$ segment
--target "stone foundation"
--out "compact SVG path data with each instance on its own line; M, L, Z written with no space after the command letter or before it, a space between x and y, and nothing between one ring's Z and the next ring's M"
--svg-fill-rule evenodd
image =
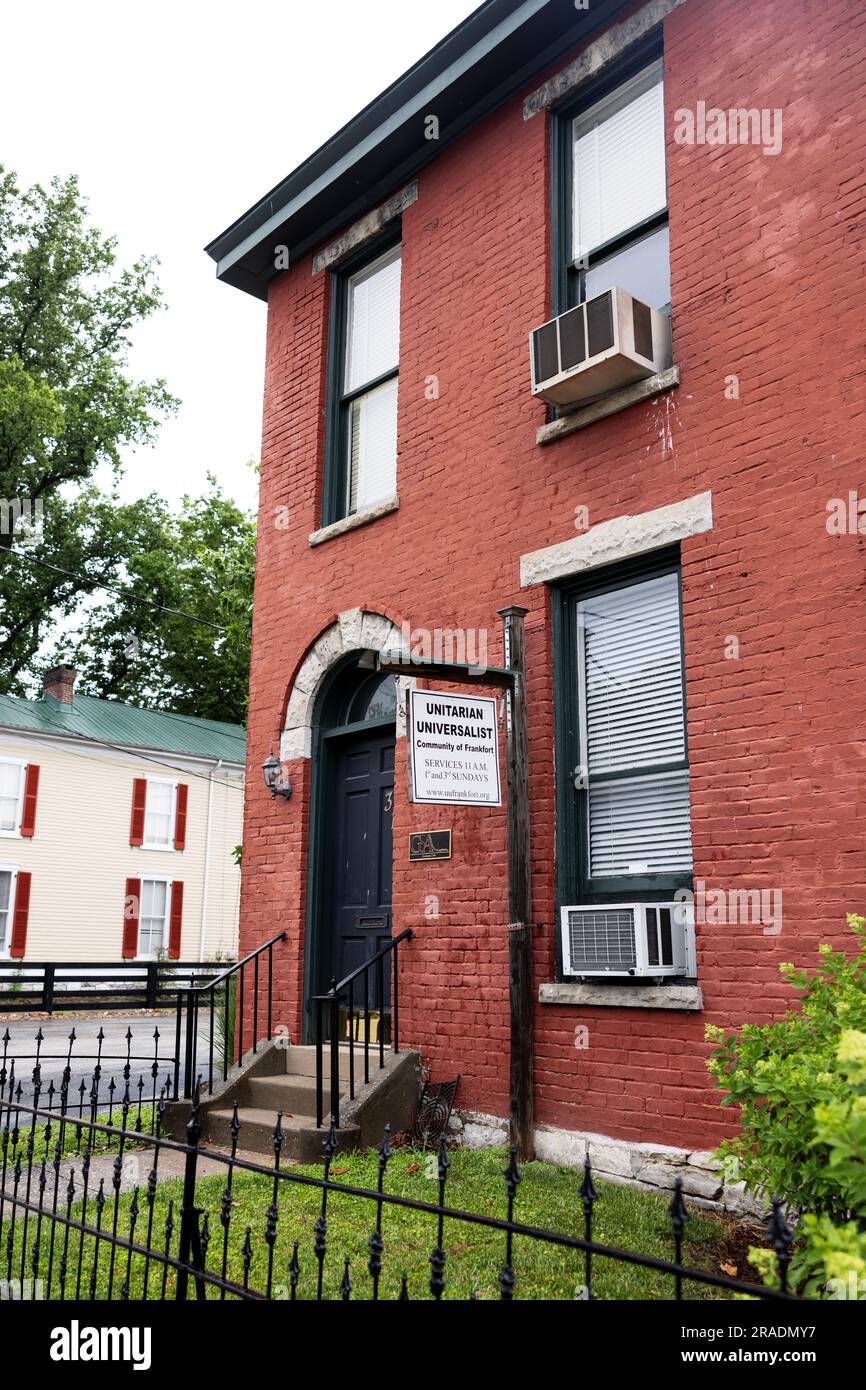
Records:
M588 1154L594 1176L604 1181L631 1186L660 1195L672 1190L678 1177L682 1179L684 1196L695 1205L740 1217L761 1217L765 1211L763 1205L746 1192L743 1184L725 1184L719 1164L709 1152L687 1150L666 1145L633 1143L597 1134L570 1131L549 1126L538 1126L535 1130L536 1155L539 1160L559 1165L581 1168ZM507 1143L507 1123L503 1118L478 1112L454 1112L450 1122L450 1131L467 1149L499 1148Z

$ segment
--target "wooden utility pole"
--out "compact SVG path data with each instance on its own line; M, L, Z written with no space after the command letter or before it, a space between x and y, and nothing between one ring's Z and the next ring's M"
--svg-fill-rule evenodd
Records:
M527 717L525 698L525 647L524 620L528 609L512 605L498 611L503 620L504 668L479 668L462 664L413 660L397 661L376 657L377 670L397 676L410 675L431 681L503 689L507 699L506 762L509 911L508 936L510 1028L510 1142L517 1150L518 1159L523 1162L534 1159L533 1092L533 1017L530 832L529 817Z
M525 642L524 621L527 610L517 605L498 610L503 620L504 664L514 675L513 685L507 693L506 742L509 917L510 1086L510 1143L516 1147L520 1162L534 1159L533 1092L533 1012L531 902L531 872L528 775L528 742L525 694Z

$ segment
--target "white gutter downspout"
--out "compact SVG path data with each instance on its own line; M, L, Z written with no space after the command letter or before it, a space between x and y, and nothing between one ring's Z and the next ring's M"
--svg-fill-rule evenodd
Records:
M203 879L199 953L199 961L204 961L209 889L209 876L211 841L213 778L223 764L221 757L208 774L208 794L205 849Z

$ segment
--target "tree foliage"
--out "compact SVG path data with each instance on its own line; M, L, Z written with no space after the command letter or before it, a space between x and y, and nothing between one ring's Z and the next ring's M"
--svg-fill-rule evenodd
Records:
M171 612L160 611L122 594L109 594L87 614L74 638L68 638L55 654L58 659L69 659L78 667L80 691L197 716L240 723L245 721L249 663L255 533L254 520L221 492L212 476L206 495L198 499L185 497L177 511L154 494L123 510L132 530L124 570L127 590L180 613L198 615L225 629L224 633Z
M27 670L51 626L74 610L82 597L115 574L125 552L130 518L93 483L96 470L104 465L114 477L120 473L122 449L152 442L161 418L176 405L163 381L137 382L126 369L132 329L162 305L153 260L143 258L125 270L116 268L115 242L86 224L86 209L75 177L22 191L13 175L0 167L0 494L6 522L0 556L0 689L20 693ZM34 563L37 558L84 576L83 582L70 581ZM25 561L8 552L12 546L30 556Z
M186 498L178 511L154 494L123 504L115 492L125 448L152 444L161 421L176 405L163 380L139 382L129 372L127 358L133 330L162 307L153 259L142 258L126 270L117 266L115 242L87 224L87 211L75 177L24 190L0 168L0 693L28 694L36 687L36 655L77 663L82 692L237 722L244 718L248 675L254 544L253 520L223 494L211 476L203 498ZM224 632L134 601L132 594L210 621Z

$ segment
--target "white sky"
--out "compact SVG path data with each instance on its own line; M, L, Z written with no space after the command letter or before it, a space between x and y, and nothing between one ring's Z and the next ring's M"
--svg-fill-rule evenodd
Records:
M216 0L41 0L37 3L5 4L0 31L0 162L27 184L77 172L96 227L117 237L121 264L144 254L158 255L167 309L137 331L130 365L139 377L162 376L182 404L152 449L129 452L122 494L129 499L156 489L173 500L202 490L208 470L245 506L255 501L255 476L243 465L259 455L266 305L215 280L214 263L201 249L475 8L478 0L294 0L281 4Z

